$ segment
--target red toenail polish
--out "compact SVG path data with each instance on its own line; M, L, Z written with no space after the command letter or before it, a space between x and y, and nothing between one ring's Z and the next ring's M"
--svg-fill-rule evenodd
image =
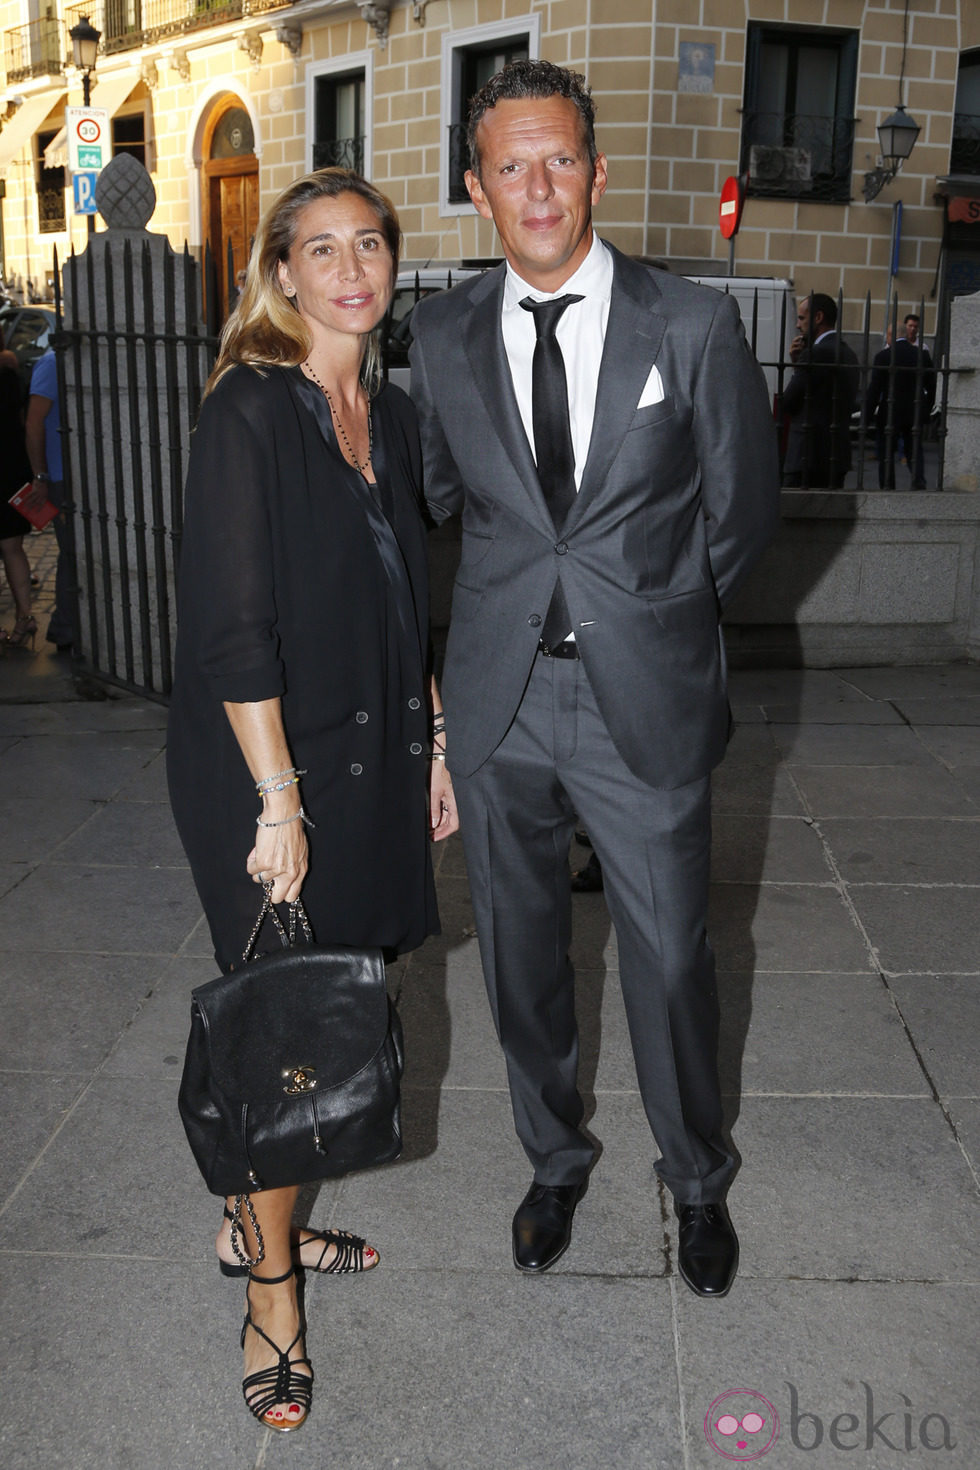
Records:
M300 1406L297 1404L293 1404L289 1406L290 1412L300 1412Z

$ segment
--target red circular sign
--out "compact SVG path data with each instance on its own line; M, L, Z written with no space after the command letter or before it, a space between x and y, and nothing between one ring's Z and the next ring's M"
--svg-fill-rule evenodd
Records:
M734 175L725 180L720 196L719 217L720 230L724 238L730 239L738 232L744 200L744 195L739 179Z
M91 117L83 117L78 120L77 127L77 133L80 140L88 144L94 144L99 138L101 134L101 129L97 120Z

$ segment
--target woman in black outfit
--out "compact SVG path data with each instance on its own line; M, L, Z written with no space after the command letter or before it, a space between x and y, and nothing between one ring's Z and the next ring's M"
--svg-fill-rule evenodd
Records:
M404 393L380 380L377 334L395 283L400 233L391 202L357 175L332 167L307 176L287 188L260 223L242 295L225 329L191 448L178 595L179 630L168 739L168 772L174 812L223 971L239 963L268 882L276 904L302 898L317 942L405 951L438 929L429 844L457 829L438 693L428 673L426 554L420 503L421 462L414 410ZM263 1425L286 1431L303 1423L310 1407L312 1371L304 1349L293 1268L353 1271L377 1264L377 1253L347 1233L297 1230L291 1222L299 1188L282 1188L251 1196L265 1246L260 1290L250 1292L244 1330L246 1404ZM227 1218L216 1241L223 1270L236 1272ZM257 1255L257 1237L247 1219L241 1228L250 1258Z

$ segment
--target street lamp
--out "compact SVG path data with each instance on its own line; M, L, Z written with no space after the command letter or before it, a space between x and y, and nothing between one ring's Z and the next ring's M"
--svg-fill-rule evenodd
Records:
M87 109L91 104L91 92L90 81L91 73L95 70L97 53L101 34L91 23L88 16L83 16L68 32L72 44L74 65L82 73L83 87L83 104ZM93 214L89 214L87 218L88 232L91 236L95 231L95 219Z
M919 125L906 112L903 104L899 103L897 110L878 125L878 132L881 155L879 166L865 174L863 192L866 203L874 199L884 186L896 176L903 163L909 158L920 131Z

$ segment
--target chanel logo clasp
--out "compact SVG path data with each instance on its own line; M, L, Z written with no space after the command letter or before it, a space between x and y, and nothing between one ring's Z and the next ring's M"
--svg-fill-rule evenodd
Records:
M311 1066L289 1067L283 1070L282 1075L286 1082L283 1091L290 1096L294 1096L315 1091L317 1084L315 1069Z

